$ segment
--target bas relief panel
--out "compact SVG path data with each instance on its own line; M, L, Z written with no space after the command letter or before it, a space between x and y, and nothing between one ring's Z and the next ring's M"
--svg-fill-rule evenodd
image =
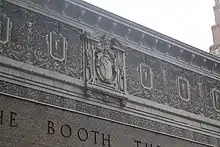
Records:
M86 80L88 84L101 86L102 87L118 93L125 94L126 90L125 85L125 51L123 46L118 40L114 38L110 38L105 35L101 35L103 36L98 37L98 40L88 40L88 42L86 46Z
M220 82L176 66L126 47L121 44L117 39L99 35L98 40L92 39L86 41L82 39L83 30L67 25L52 19L8 3L6 2L3 8L3 14L0 18L0 55L8 57L14 60L27 63L39 67L58 72L79 79L83 78L83 71L86 79L86 84L92 86L96 86L96 89L102 88L107 91L106 95L119 94L122 98L122 105L125 106L124 98L127 93L138 97L143 98L172 107L185 110L189 112L211 118L220 120L220 102L219 98ZM110 97L104 97L103 101L109 101ZM85 70L82 66L85 61ZM97 95L94 91L92 95ZM120 103L117 99L115 103Z
M216 80L207 77L187 70L168 63L155 58L133 50L134 49L129 49L126 53L126 67L127 89L129 94L156 102L162 104L179 109L182 109L189 112L214 119L220 120L220 114L218 113L220 109L220 98L219 100L220 92L217 90L220 89L220 83ZM142 67L139 70L138 67Z
M124 107L126 103L127 98L125 97L126 91L125 68L125 53L124 46L115 38L110 38L109 36L105 35L92 36L87 34L85 41L85 76L86 88L85 86L87 96L94 97L101 97L98 95L102 95L104 101L107 102L111 100L115 101L114 98L120 100L120 105Z
M1 35L0 42L0 55L6 56L12 59L30 64L36 66L54 71L74 77L78 79L82 77L82 42L80 39L80 35L83 31L68 25L64 24L57 21L33 12L5 2L3 9L4 13L0 20L1 22L0 31Z

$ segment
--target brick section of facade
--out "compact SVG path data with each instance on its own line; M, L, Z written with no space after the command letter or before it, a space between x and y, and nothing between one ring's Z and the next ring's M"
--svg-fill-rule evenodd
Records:
M220 2L219 0L215 0L215 6L213 7L215 18L215 25L212 26L213 41L213 45L210 48L210 53L217 56L220 56Z

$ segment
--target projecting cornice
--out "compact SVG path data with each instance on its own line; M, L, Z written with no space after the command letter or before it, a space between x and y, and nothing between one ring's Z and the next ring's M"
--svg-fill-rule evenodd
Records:
M135 46L137 46L143 50L142 52L154 52L163 56L166 58L179 61L193 67L201 68L201 70L205 70L209 73L220 74L220 59L217 57L201 50L184 43L162 34L143 26L101 9L86 2L78 0L59 0L55 1L49 0L6 0L12 3L15 3L21 6L25 5L28 8L36 10L41 11L45 14L45 12L52 12L56 11L62 19L62 17L68 18L69 21L73 21L85 27L83 28L91 28L87 30L96 30L117 38L128 44L129 47L136 49ZM23 4L20 2L24 2Z

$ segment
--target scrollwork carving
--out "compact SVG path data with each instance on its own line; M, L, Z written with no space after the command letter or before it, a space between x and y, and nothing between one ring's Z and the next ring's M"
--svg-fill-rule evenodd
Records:
M42 15L36 13L12 4L5 2L4 7L5 14L0 18L1 25L0 31L1 35L0 40L0 55L5 56L17 61L27 63L31 65L46 69L63 74L76 78L81 79L83 71L82 66L83 57L82 56L82 42L80 37L82 30ZM11 30L11 20L13 20L13 27Z
M137 97L146 99L175 108L190 112L201 116L206 117L211 119L220 120L220 115L219 111L220 107L219 105L220 101L218 97L220 94L217 90L212 89L220 89L220 82L207 76L202 75L191 71L163 61L153 57L139 52L132 49L128 49L126 56L126 73L127 77L128 93L132 95ZM144 81L146 86L143 86L143 79L140 75L140 71L138 68L142 63L146 64L151 68L153 75L153 87L150 89L146 87L149 81Z

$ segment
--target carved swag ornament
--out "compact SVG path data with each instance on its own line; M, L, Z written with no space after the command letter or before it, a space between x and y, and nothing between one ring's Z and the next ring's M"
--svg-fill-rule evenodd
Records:
M114 96L118 98L125 99L124 96L126 94L125 71L125 53L123 45L116 39L115 38L109 39L105 34L97 39L87 37L85 57L85 72L86 82L88 89L88 94L91 89L92 89L99 92L103 92L107 95Z

